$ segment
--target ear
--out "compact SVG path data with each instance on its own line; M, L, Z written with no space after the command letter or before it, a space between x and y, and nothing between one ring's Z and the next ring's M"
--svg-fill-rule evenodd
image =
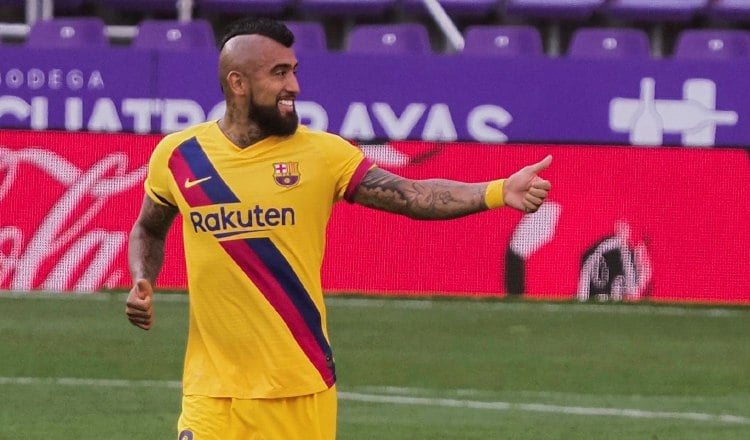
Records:
M227 85L234 95L244 95L246 92L246 87L247 83L245 79L242 74L237 71L230 71L227 75Z

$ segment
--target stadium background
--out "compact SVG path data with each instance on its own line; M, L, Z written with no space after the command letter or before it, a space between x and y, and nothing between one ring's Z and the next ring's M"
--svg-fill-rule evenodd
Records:
M305 33L298 36L303 93L297 106L304 124L336 132L358 144L382 166L415 178L440 176L470 181L489 180L554 152L555 164L545 175L556 184L548 206L527 218L512 212L494 212L452 222L416 222L345 206L336 207L323 277L326 291L383 294L524 295L547 298L585 298L750 303L750 227L748 223L750 167L746 146L750 140L748 79L750 40L740 13L721 15L722 2L659 2L629 10L626 2L442 2L340 2L231 2L232 7L209 2L123 2L113 1L5 2L0 87L2 154L2 266L0 285L3 289L81 291L128 287L124 238L141 202L138 185L149 150L161 135L221 114L222 100L215 80L216 60L213 31L247 10L322 30L323 47L314 47ZM179 240L172 234L162 286L184 288ZM468 38L476 28L492 33L487 41ZM93 25L93 34L69 30Z
M146 19L207 21L212 31L239 14L231 6L292 21L324 25L325 51L300 47L302 94L297 107L307 124L345 134L384 167L411 177L495 178L552 152L556 161L545 174L556 185L544 210L532 217L502 209L454 222L418 223L340 203L332 219L324 277L330 330L337 357L340 396L339 439L420 439L747 439L750 422L750 343L749 162L750 67L746 39L749 1L643 1L632 11L605 0L523 2L486 0L441 2L462 38L424 9L405 0L333 1L326 7L309 0L195 1L192 10L172 0L55 0L0 0L0 439L172 439L180 401L180 374L188 311L177 230L170 235L168 261L159 283L179 290L156 295L157 325L147 334L128 325L122 312L128 281L124 244L141 199L140 185L149 151L163 134L220 113L213 38L193 40L191 32L173 22L144 47L136 47L136 32ZM416 23L428 29L429 53L372 55L347 48L355 25ZM29 23L80 16L101 18L107 26L104 34L71 33L64 25L31 37ZM489 42L473 51L468 32L472 25L494 25ZM575 54L575 31L592 28L603 31ZM678 38L685 30L698 32L702 42L678 54ZM70 48L75 36L88 35L98 42ZM642 31L633 41L618 32L624 28ZM598 303L613 294L626 303ZM592 302L572 300L593 293Z

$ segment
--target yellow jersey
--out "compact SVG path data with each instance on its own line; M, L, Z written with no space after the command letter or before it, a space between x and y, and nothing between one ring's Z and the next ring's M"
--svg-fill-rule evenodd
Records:
M181 213L190 302L189 331L184 366L183 391L185 395L243 398L274 398L311 394L330 388L335 382L335 367L327 333L326 318L320 275L325 245L326 228L334 202L351 197L367 171L374 166L359 149L338 136L300 126L295 134L285 137L272 136L244 149L234 145L212 121L166 136L153 151L144 187L153 202L177 207Z

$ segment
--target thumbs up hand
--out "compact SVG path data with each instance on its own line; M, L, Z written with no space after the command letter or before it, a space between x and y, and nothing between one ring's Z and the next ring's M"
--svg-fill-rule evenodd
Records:
M503 198L506 205L527 213L532 213L537 211L546 198L551 188L551 183L543 178L539 177L540 173L549 167L552 161L552 156L548 155L542 160L534 164L524 167L506 179L503 188Z

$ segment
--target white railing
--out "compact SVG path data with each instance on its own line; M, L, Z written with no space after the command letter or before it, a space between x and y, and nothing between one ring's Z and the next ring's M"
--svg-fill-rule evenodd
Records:
M459 52L463 51L464 47L464 40L463 36L453 21L446 12L438 0L422 0L429 13L445 36L452 51Z

